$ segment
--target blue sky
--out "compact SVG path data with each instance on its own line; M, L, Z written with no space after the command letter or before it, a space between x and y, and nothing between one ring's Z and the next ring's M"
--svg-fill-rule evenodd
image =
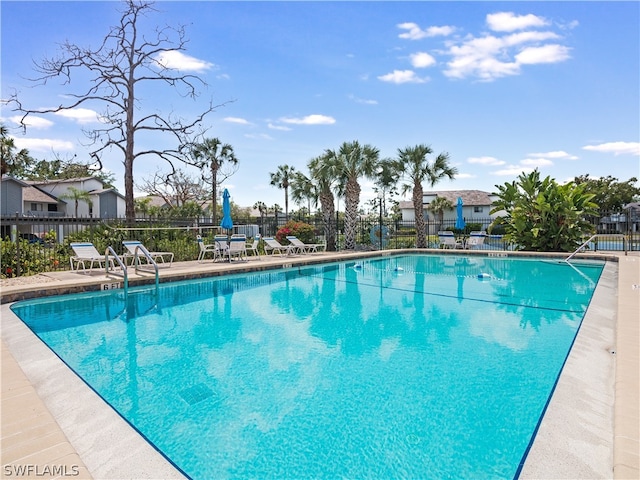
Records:
M139 98L143 110L175 111L187 117L201 111L210 99L222 106L206 118L207 134L233 146L240 163L239 171L226 183L236 204L248 207L257 201L284 206L284 192L269 185L269 173L284 163L306 173L308 160L353 139L379 148L382 157L395 157L398 148L427 143L435 153L448 152L459 173L455 180L439 182L433 190L476 189L495 192L495 185L514 180L521 172L536 168L562 182L587 173L592 177L611 175L623 181L640 174L640 2L165 2L156 2L157 13L148 18L149 26L186 24L188 41L186 53L165 59L170 65L200 76L209 84L196 102L180 98L164 87L158 91L146 89ZM70 87L54 82L34 88L23 78L34 76L32 61L57 55L56 45L67 40L80 46L96 46L119 19L119 2L1 2L2 99L17 88L24 104L34 109L54 105L65 93L77 93L87 86L80 77L73 77ZM25 134L12 130L17 145L28 149L35 158L88 158L81 128L90 128L100 107L95 105L69 115L36 116ZM116 186L124 193L122 159L115 153L104 157L104 166L116 174ZM136 180L150 177L162 164L143 157L133 166ZM2 123L15 128L15 112L2 105ZM370 181L363 180L362 202L374 197Z

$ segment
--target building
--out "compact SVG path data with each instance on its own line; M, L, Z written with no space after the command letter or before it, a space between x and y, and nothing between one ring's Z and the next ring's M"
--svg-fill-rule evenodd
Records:
M482 229L486 230L491 222L498 216L498 213L492 215L490 213L495 196L487 192L476 190L454 190L450 191L441 191L425 192L423 195L423 207L425 219L428 223L432 224L442 222L437 228L445 228L449 226L454 226L457 216L456 205L459 197L462 199L463 205L462 210L465 223L478 223L482 225ZM430 211L427 207L438 197L444 198L450 202L453 208L442 212L442 218L439 218L438 213ZM410 201L401 201L399 204L403 222L415 222L415 217L413 203Z

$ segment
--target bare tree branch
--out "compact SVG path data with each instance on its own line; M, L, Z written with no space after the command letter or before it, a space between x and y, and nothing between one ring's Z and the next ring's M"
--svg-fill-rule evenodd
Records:
M81 47L67 41L59 45L58 56L44 59L35 63L36 78L29 79L37 85L44 85L53 80L61 81L63 85L70 85L75 75L88 72L91 78L84 89L66 93L67 102L54 107L28 108L23 105L16 92L9 100L14 111L22 113L21 126L26 130L28 116L32 114L52 114L81 107L89 108L98 104L101 110L97 117L102 126L83 131L88 140L91 156L102 166L102 155L114 149L122 154L125 173L125 187L126 215L128 222L135 219L133 163L139 157L153 155L167 162L175 173L174 162L188 160L189 150L184 146L195 144L204 134L202 123L206 116L224 104L215 105L211 100L205 109L194 118L188 120L168 114L154 113L142 114L144 103L138 93L138 88L153 82L163 82L183 98L197 99L200 88L207 88L206 82L198 76L174 70L160 62L162 53L186 50L187 40L184 26L173 27L169 26L157 27L148 35L141 31L142 18L156 11L153 3L146 0L124 0L119 24L112 27L96 49ZM136 134L144 131L160 135L171 134L177 147L161 150L149 149L137 151L135 147Z

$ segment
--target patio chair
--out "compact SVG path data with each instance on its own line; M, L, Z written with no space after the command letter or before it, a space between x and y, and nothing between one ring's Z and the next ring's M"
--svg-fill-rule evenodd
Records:
M481 248L484 242L486 236L486 232L482 231L471 231L470 235L465 244L465 248L470 249L477 248Z
M199 247L199 251L198 262L202 262L208 253L213 254L213 261L221 257L221 252L219 247L217 243L211 244L205 244L201 236L202 235L197 235L197 240Z
M251 251L252 255L257 256L260 261L260 256L259 249L258 251L261 236L259 235L261 234L256 234L251 245L247 245L246 249L247 255L248 255Z
M278 252L281 256L290 255L295 255L299 250L299 248L293 245L282 245L276 240L272 237L264 237L263 239L265 243L265 252L267 253L271 252L272 255Z
M442 248L452 248L454 249L459 248L463 248L463 243L456 239L454 233L451 231L439 231L438 234L441 249Z
M145 248L154 262L166 264L166 259L168 259L168 266L171 266L174 258L174 252L154 252L148 251L140 241L130 240L126 240L122 242L127 250L123 258L133 258L133 262L139 265L142 258L145 259L145 263L150 263L144 253L137 248L140 247Z
M295 236L286 236L287 240L293 245L297 247L300 253L317 253L317 248L324 246L320 244L307 244L303 242Z
M244 256L245 261L247 260L246 249L246 236L242 235L232 236L229 242L227 251L226 252L229 258L229 261L231 261L233 257L238 257L238 260L242 260Z
M222 256L226 256L228 247L229 245L229 237L226 235L220 234L218 234L214 236L214 241L218 247Z
M91 271L96 263L99 268L105 268L108 266L110 269L115 270L114 256L108 255L100 254L96 248L92 243L84 242L75 242L70 244L70 245L75 255L70 256L70 262L71 270L79 271L79 267L81 266L84 273ZM86 264L90 264L87 270Z

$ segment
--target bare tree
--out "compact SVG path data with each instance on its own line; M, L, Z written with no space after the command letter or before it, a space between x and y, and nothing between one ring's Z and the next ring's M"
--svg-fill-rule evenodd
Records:
M144 112L142 98L137 94L144 85L160 83L173 87L183 97L195 99L199 96L198 89L207 85L200 77L173 69L164 59L168 55L186 50L185 27L158 27L148 36L141 28L142 20L148 13L156 11L152 2L145 0L125 0L119 25L112 27L96 49L84 48L66 41L60 45L60 55L34 63L38 78L30 79L41 86L59 78L65 86L71 84L72 76L86 74L90 75L89 86L78 92L65 94L69 102L52 108L32 109L24 107L15 92L10 98L15 110L23 114L21 124L26 129L28 114L49 114L84 107L98 106L101 127L91 130L84 130L93 159L102 166L102 156L114 149L123 155L126 214L128 222L135 219L133 164L135 160L144 156L153 156L164 159L175 172L174 161L184 161L188 148L203 132L195 132L205 116L216 108L210 100L205 110L188 120L170 113ZM175 141L175 147L160 150L152 147L136 150L135 137L142 134L161 134L164 145L168 136Z
M176 170L174 174L167 176L163 173L157 172L150 178L143 179L142 182L136 183L138 188L149 195L154 195L160 197L169 205L176 207L183 206L186 202L191 201L196 202L201 208L210 198L210 193L202 181L191 176L181 170Z

